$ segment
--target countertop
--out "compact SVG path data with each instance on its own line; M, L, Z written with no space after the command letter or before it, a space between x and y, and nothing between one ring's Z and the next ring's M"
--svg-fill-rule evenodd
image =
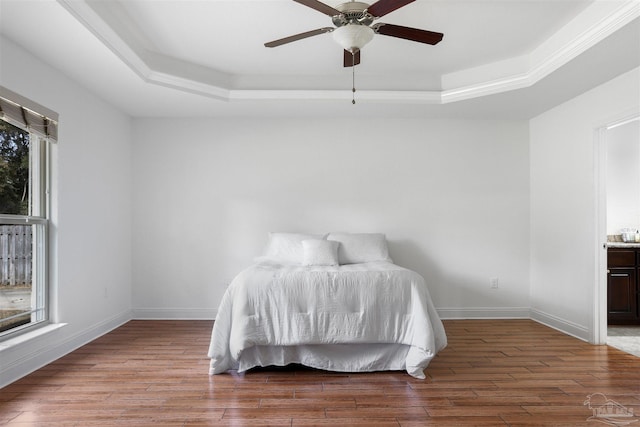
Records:
M607 247L610 248L640 248L640 243L635 243L615 242L607 242Z

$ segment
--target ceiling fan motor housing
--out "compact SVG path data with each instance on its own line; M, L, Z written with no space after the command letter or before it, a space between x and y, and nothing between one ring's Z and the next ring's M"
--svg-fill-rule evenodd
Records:
M344 3L337 6L336 9L342 13L331 18L336 27L340 27L351 24L369 26L376 19L370 14L367 11L369 4L363 2L351 1L353 2Z

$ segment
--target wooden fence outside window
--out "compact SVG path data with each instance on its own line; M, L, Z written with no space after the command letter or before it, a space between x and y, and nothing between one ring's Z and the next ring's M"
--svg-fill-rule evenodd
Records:
M22 286L31 285L32 275L32 248L33 242L31 225L0 225L0 286Z

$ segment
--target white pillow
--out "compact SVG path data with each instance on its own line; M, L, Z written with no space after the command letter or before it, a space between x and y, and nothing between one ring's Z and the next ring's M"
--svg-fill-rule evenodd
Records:
M334 266L339 264L338 257L338 249L339 243L335 241L321 240L314 239L314 240L302 240L303 252L303 265L308 266Z
M381 233L330 233L326 240L332 241L336 241L340 243L338 250L338 256L340 264L351 264L378 261L384 261L393 262L389 256L387 244L385 235Z
M269 239L263 259L281 263L292 264L302 264L303 258L303 250L302 241L312 239L324 239L326 235L297 233L290 233L270 232Z

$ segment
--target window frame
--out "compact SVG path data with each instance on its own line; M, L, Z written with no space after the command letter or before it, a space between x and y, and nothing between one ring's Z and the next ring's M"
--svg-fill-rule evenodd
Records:
M31 131L23 125L1 116L0 119L20 129L29 134L29 169L30 176L29 215L0 214L0 224L34 225L33 233L32 254L32 299L31 322L14 327L0 333L0 342L2 342L50 324L50 288L49 271L50 267L49 240L51 195L50 162L50 140Z

